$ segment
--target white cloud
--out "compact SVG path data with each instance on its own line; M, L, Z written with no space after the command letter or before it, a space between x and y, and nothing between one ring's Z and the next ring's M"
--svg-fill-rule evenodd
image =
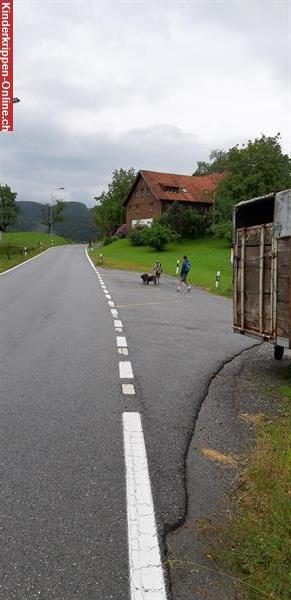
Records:
M290 125L288 121L290 110L290 40L288 36L289 2L279 0L175 2L129 2L119 1L23 3L19 0L15 5L15 94L21 98L21 103L15 107L15 133L11 138L4 136L1 149L2 179L16 186L20 199L45 199L50 188L63 184L70 189L72 199L84 201L99 193L110 177L112 170L121 166L191 173L197 160L207 158L208 150L214 147L226 147L264 133L271 136L281 130L284 150L291 152Z

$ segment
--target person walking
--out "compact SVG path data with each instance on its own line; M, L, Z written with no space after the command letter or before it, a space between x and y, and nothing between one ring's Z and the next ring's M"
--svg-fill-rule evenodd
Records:
M191 288L187 280L188 274L191 268L191 266L190 262L187 257L188 256L184 256L180 274L180 279L178 283L177 292L180 292L181 286L183 282L187 287L187 292L190 292Z
M158 259L155 263L154 268L153 266L153 271L157 278L157 282L159 285L159 279L163 270L162 271L162 266L160 261Z

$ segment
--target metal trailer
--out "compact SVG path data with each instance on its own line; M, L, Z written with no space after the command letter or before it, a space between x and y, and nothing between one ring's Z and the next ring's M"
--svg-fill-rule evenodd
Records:
M291 348L291 188L277 193L273 193L236 204L234 211L234 332L266 340L274 345L274 359L281 360L285 348Z

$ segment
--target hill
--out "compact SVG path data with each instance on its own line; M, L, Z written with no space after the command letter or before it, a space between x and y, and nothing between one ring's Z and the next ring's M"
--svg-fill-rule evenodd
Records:
M88 242L89 238L95 240L98 235L98 230L94 224L92 218L92 214L85 204L77 202L65 202L64 221L61 223L56 223L53 227L54 233L74 241L81 242ZM20 210L17 222L14 226L9 229L12 232L24 232L33 231L41 233L47 232L47 228L42 223L42 216L43 204L29 201L20 201L15 203L19 206Z

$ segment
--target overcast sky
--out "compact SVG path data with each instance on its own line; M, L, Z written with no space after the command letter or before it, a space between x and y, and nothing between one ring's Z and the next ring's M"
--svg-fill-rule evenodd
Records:
M197 160L207 159L211 148L227 148L264 133L271 136L281 131L283 150L291 154L290 85L291 63L290 31L291 27L291 0L193 0L183 1L69 0L31 1L15 0L14 11L14 93L22 102L14 106L14 133L2 133L0 148L0 180L18 193L18 200L49 201L53 188L66 186L64 199L84 202L90 206L94 205L93 198L105 189L115 168L133 168L192 174Z

